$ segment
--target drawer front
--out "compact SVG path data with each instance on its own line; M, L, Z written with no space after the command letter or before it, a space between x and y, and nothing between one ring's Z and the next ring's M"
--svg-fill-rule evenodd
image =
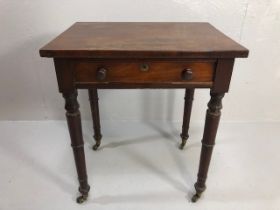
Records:
M212 82L214 73L215 66L215 62L205 61L186 62L176 61L161 61L145 62L147 61L140 62L136 61L128 62L112 61L108 62L86 61L79 61L74 64L75 78L76 82L81 83L129 83L133 84L142 83L188 83L192 82L195 83Z

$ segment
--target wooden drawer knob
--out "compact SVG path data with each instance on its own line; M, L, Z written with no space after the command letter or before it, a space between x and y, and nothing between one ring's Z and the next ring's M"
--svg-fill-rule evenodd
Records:
M107 70L105 68L101 68L97 70L96 76L97 80L99 80L100 81L105 79L106 77L107 72L106 74Z
M181 76L183 80L191 80L193 76L193 73L191 69L184 69L182 72Z

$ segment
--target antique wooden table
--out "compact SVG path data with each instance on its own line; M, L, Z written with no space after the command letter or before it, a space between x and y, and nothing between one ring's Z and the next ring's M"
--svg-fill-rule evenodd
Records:
M205 184L220 117L222 105L221 101L225 93L228 92L235 58L248 56L248 50L223 34L208 23L102 23L80 22L75 24L41 49L40 56L54 58L55 67L59 90L65 99L66 114L79 182L79 190L82 195L77 198L77 202L81 203L87 199L90 188L87 179L86 165L84 152L80 113L77 98L77 88L88 89L92 113L95 143L93 147L94 151L100 146L101 138L97 89L104 88L108 89L123 88L185 88L185 105L181 137L182 141L180 146L182 150L189 136L188 131L193 97L195 88L209 88L211 97L206 115L197 182L194 184L196 192L192 199L194 203L206 188Z

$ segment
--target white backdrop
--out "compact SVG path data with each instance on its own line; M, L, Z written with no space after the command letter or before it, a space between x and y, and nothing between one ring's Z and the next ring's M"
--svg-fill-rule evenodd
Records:
M20 0L0 0L0 120L51 120L64 119L63 99L57 90L57 84L52 59L39 58L38 49L76 21L164 21L168 22L201 21L209 22L226 34L250 49L249 59L237 59L229 94L224 97L223 121L280 121L280 19L280 0L196 0L117 0L86 0L82 1L66 0ZM181 121L183 109L184 90L100 90L100 110L102 120L118 121L123 120L160 120ZM198 90L195 95L194 108L192 120L199 121L204 119L206 104L209 98L209 90ZM82 115L83 119L90 119L89 105L86 90L81 90L79 94Z

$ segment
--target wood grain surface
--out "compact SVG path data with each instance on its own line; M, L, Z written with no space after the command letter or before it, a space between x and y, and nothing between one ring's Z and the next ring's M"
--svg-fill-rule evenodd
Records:
M134 61L128 61L124 62L116 61L109 61L97 62L83 61L79 62L72 61L74 70L75 77L75 81L80 83L87 82L118 82L137 83L141 82L145 83L170 82L212 82L215 68L215 62L189 62L167 61L161 61L157 62L153 61L144 62ZM187 80L182 79L182 73L187 69L192 72L192 78ZM98 80L98 71L102 70L102 69L106 70L105 76L103 80ZM142 66L147 67L147 69L142 70Z
M191 23L138 23L110 22L112 23L82 22L78 22L73 25L67 30L45 46L39 50L42 57L80 57L103 58L166 58L223 58L244 57L248 57L248 50L219 31L208 23L201 22Z

